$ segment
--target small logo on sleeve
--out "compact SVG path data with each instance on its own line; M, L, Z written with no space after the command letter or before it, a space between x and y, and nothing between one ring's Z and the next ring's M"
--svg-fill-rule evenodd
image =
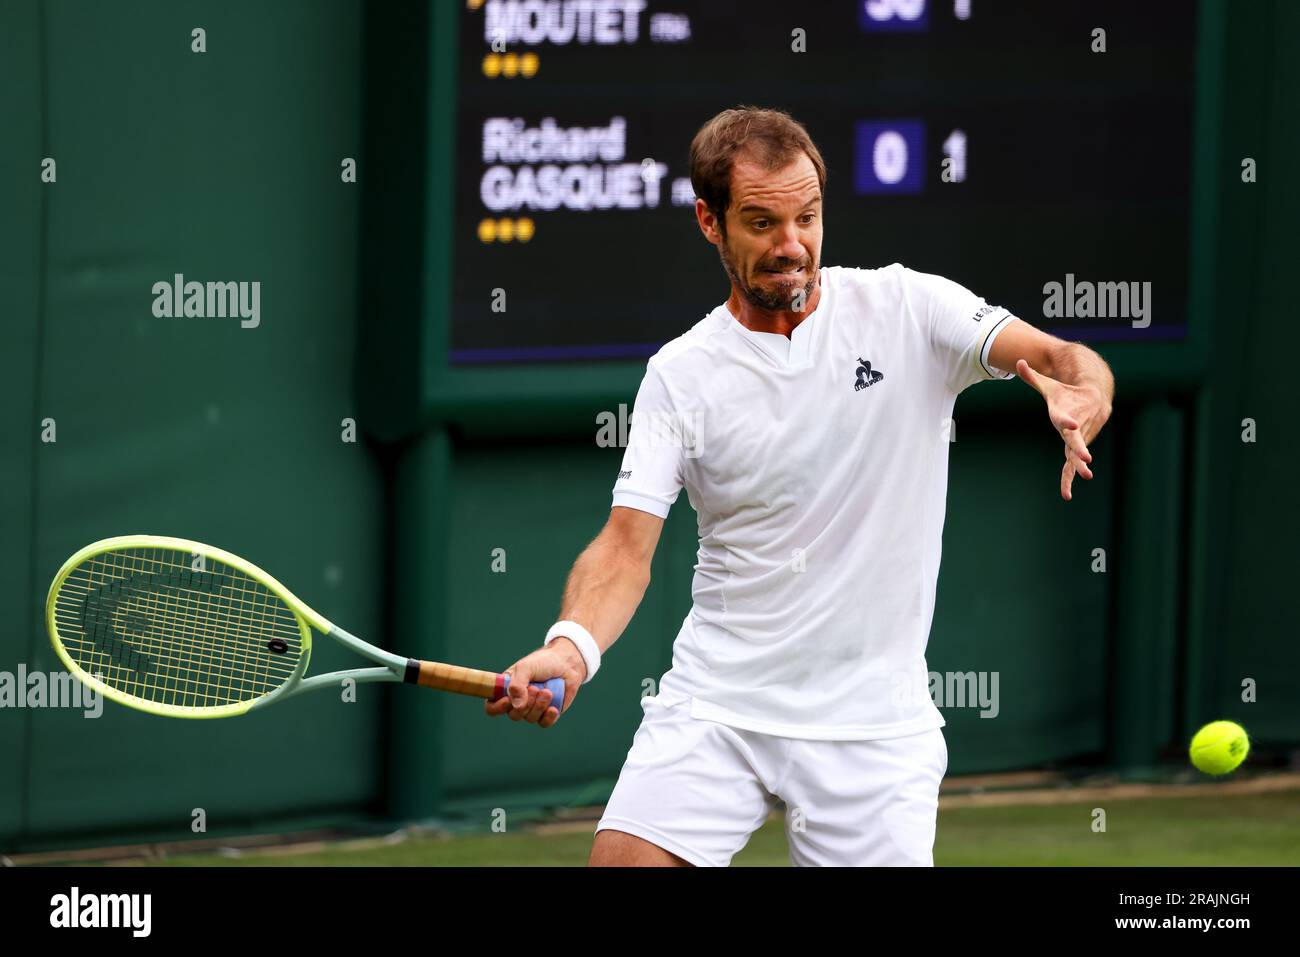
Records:
M620 480L629 479L632 474L631 470L621 470L618 474L618 479Z
M988 315L994 312L998 307L995 306L985 305L976 312L973 317L974 321L978 322Z
M877 383L883 379L883 373L877 370L873 370L870 362L864 359L858 358L859 365L856 371L855 391L859 391Z

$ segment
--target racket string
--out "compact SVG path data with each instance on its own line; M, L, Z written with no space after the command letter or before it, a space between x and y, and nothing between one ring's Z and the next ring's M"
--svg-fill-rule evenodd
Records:
M159 704L201 708L248 701L273 691L294 673L301 657L302 637L297 617L280 598L259 581L209 556L197 570L188 552L158 547L134 547L90 557L70 573L55 599L55 619L63 645L76 665L119 691Z

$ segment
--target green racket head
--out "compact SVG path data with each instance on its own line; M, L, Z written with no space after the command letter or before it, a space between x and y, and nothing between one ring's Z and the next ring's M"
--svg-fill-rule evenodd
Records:
M311 656L311 625L327 624L266 573L228 552L192 541L154 536L129 536L103 540L80 550L65 563L51 585L46 608L48 632L57 654L71 673L110 699L139 710L172 717L209 718L241 714L291 691L299 683Z

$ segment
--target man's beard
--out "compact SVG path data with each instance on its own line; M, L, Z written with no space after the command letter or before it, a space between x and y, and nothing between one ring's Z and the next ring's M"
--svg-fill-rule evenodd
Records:
M808 279L802 288L785 289L779 288L770 292L748 284L740 277L739 272L729 255L724 241L718 248L723 267L729 278L744 298L752 306L763 311L778 312L792 310L794 302L799 301L800 307L797 311L802 311L811 299L816 283L818 272L816 263L808 263ZM776 263L774 268L787 268L802 264L789 261Z

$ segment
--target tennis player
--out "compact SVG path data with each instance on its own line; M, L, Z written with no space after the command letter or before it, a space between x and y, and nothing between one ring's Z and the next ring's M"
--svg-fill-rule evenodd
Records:
M488 712L550 727L560 715L530 682L561 675L575 695L625 628L643 597L663 522L683 487L698 516L699 544L691 611L682 624L657 694L642 699L644 716L594 838L591 865L726 865L781 801L794 865L932 865L938 792L948 761L942 717L929 695L925 653L934 606L945 506L951 417L957 395L977 382L1018 377L1040 393L1064 451L1059 493L1069 501L1074 477L1092 478L1090 443L1110 415L1114 378L1095 352L1045 334L950 280L895 264L878 269L822 266L825 165L804 127L783 112L745 107L719 113L697 133L689 156L699 229L718 252L732 288L728 300L651 358L636 399L632 427L606 526L576 561L566 585L561 616L541 647L512 666L509 698L485 705Z

